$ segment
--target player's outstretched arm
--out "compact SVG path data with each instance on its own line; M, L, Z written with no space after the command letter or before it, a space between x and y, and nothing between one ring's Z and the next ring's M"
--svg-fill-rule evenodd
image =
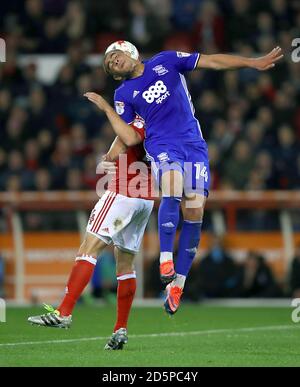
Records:
M143 141L140 136L131 126L126 124L119 116L106 100L101 96L93 92L88 92L83 95L88 98L88 100L92 102L101 110L105 113L114 131L119 138L123 141L126 146L133 146Z
M246 67L253 68L262 71L264 71L274 67L276 62L280 60L283 56L280 47L276 47L266 55L261 57L255 58L250 58L239 56L225 54L201 55L197 64L196 69L206 68L210 69L219 70L223 70L236 69Z

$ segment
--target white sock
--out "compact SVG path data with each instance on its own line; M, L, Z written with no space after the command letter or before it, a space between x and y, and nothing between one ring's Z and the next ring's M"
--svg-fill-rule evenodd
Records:
M173 253L171 252L161 252L160 255L160 264L164 263L164 262L172 260L173 262Z
M172 285L173 286L177 286L181 288L182 289L183 289L185 284L186 278L186 276L179 274L177 274L177 277L173 280Z

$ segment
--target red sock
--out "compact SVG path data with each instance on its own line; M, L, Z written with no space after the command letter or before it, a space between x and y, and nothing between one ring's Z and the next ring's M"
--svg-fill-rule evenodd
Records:
M86 286L89 282L94 270L96 262L96 259L93 257L84 256L86 257L80 257L80 260L77 260L74 265L69 278L66 289L66 293L59 307L57 308L62 316L67 316L71 314L76 303L81 294Z
M116 323L114 328L114 332L121 328L127 328L127 323L132 304L136 290L136 277L135 272L134 272L118 276L117 303L117 318Z

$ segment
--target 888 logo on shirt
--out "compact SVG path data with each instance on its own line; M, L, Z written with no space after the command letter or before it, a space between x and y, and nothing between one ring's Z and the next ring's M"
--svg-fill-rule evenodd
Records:
M166 86L163 81L159 80L155 84L151 86L146 90L142 93L142 97L146 100L147 103L152 103L155 99L157 104L161 103L165 98L167 98L170 94L170 92L168 91Z

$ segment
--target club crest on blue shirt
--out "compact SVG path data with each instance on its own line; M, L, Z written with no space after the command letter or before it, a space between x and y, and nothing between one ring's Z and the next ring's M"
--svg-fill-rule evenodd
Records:
M153 70L154 71L160 76L164 75L164 74L168 73L168 70L162 65L158 65L154 67Z
M169 157L167 152L164 152L160 153L157 157L160 162L164 162L169 160Z
M119 101L115 101L115 109L117 113L117 114L121 115L123 114L125 110L125 106L124 102Z
M178 52L177 50L177 57L181 58L184 57L188 57L192 54L189 53L183 52Z

